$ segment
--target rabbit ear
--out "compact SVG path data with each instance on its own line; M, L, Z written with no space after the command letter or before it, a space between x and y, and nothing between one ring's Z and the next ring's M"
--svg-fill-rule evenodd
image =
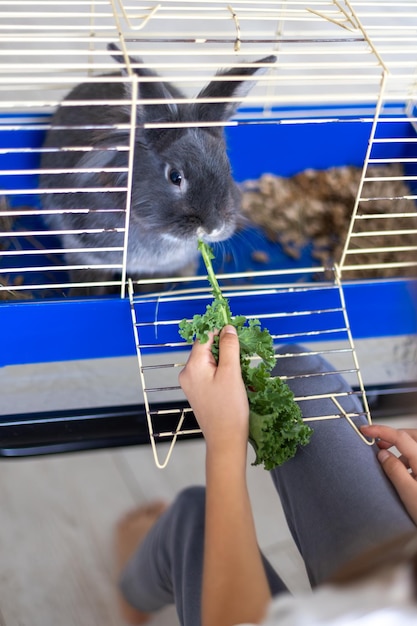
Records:
M172 121L178 119L178 109L173 99L183 97L180 91L167 81L163 82L157 74L151 70L145 67L137 67L138 64L143 63L141 59L129 57L130 63L137 65L133 68L133 72L140 77L152 79L148 81L139 81L138 86L139 91L138 96L140 99L159 100L164 100L164 103L148 105L144 104L138 106L138 117L140 122L163 122ZM107 47L108 50L118 53L111 55L113 59L122 64L124 63L124 56L121 50L114 44L110 43ZM125 87L127 95L131 98L131 84L126 82ZM127 69L123 66L122 73L128 75Z
M272 55L255 62L253 66L247 67L237 67L224 71L218 72L217 76L222 78L222 80L214 80L203 89L198 96L199 99L214 98L222 99L235 98L243 99L249 92L255 84L256 81L250 80L245 80L245 77L264 74L268 69L267 65L274 64L278 58ZM196 103L197 113L199 121L224 121L229 119L233 115L240 104L240 101L236 102L230 102ZM233 80L224 80L225 77L233 77Z

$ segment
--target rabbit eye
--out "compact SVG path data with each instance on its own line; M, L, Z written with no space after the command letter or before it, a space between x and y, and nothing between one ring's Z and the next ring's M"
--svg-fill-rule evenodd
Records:
M175 185L180 186L182 181L182 177L181 173L177 170L172 168L169 172L168 177L169 175L169 180Z

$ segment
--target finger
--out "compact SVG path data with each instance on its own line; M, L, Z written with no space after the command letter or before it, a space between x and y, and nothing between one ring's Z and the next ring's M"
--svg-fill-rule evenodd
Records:
M378 424L374 424L370 425L364 425L360 427L361 431L372 437L379 438L384 441L392 445L396 445L396 440L398 437L399 430L391 427Z
M235 368L240 373L240 348L236 328L231 325L226 325L221 331L219 339L219 367L230 367ZM237 369L238 365L239 369Z
M368 436L378 438L383 442L391 445L389 446L396 446L399 450L405 454L409 452L417 451L417 442L409 435L405 429L398 429L383 425L373 424L373 425L360 426L362 432Z
M408 458L407 459L404 455L400 455L398 458L400 462L402 462L404 466L408 469L411 469L410 466Z
M381 426L377 424L373 424L371 425L367 424L359 426L359 428L363 435L371 439L374 438L378 447L386 449L390 448L394 445L390 441L386 441L382 438L381 433Z
M417 428L412 429L408 429L406 428L404 429L403 429L413 440L417 442Z
M384 471L394 486L408 511L412 514L417 512L417 483L402 462L393 454L386 450L381 450L378 454L378 458L382 466Z
M378 439L376 442L377 446L382 449L388 449L392 447L392 444L388 442Z
M360 428L365 435L372 437L379 438L383 441L378 442L379 447L383 449L388 447L395 446L401 455L407 459L410 467L414 474L417 474L417 442L410 436L406 430L402 429L396 429L391 427L379 425L373 425Z
M201 376L203 372L207 374L211 367L214 371L217 365L211 350L214 339L214 333L209 333L209 337L207 342L203 343L198 340L195 341L189 355L186 363L184 367L180 372L178 376L178 380L181 387L187 396L196 374Z
M388 429L393 432L386 433L385 429L390 427L383 427L383 431L381 432L383 439L391 443L396 447L402 457L405 457L408 461L408 465L415 474L417 471L417 443L412 439L408 433L400 429Z
M208 335L208 340L204 343L197 339L194 343L188 358L186 366L189 364L194 365L195 361L213 362L215 365L215 360L211 351L214 339L214 333L210 332Z

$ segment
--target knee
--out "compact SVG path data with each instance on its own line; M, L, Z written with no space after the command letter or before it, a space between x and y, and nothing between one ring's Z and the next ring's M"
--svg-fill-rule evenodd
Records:
M186 535L192 534L195 530L204 528L205 514L205 487L193 486L182 490L177 496L171 506L171 527L177 535L185 534Z
M202 486L191 486L182 490L177 496L175 502L179 507L189 512L194 511L198 511L202 510L204 513L205 505L205 488Z
M204 521L205 511L205 488L202 486L192 486L185 489L179 493L176 500L177 504L186 515L194 519L195 523L198 521Z

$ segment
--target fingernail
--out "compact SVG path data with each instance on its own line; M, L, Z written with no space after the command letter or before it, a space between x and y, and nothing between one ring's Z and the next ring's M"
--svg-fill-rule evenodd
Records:
M237 334L236 328L232 325L227 325L223 327L222 332L224 333Z
M389 452L387 450L383 449L379 451L377 456L380 462L383 463L391 456Z

